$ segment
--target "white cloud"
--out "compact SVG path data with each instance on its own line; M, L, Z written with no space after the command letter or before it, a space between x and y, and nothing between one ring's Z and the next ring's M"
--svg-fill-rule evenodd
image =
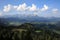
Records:
M58 9L56 8L54 9L52 9L52 13L58 13Z
M22 3L24 4L20 4L19 6L13 6L15 10L16 9L18 11L23 11L27 10L28 11L36 11L38 9L35 4L32 4L32 6L27 6L27 4L26 3Z
M24 14L25 14L28 15L29 13L35 15L33 16L39 15L39 13L43 12L47 10L48 10L48 6L46 5L45 5L41 8L38 7L34 4L31 5L33 6L29 6L25 3L18 5L13 5L9 4L5 6L4 7L3 11L6 12L8 12L10 15L12 9L12 13L16 12L17 14L21 14L19 13ZM9 13L9 11L10 11L10 12ZM26 13L27 13L28 14L26 14Z
M36 11L37 9L36 5L32 4L32 7L29 7L29 11Z
M17 6L13 6L14 9L17 9L19 7Z
M39 8L34 4L31 5L33 6L27 6L27 4L26 3L22 3L24 4L20 4L19 6L9 4L5 6L4 7L3 11L6 12L10 12L8 11L15 9L13 10L20 11L26 11L24 10L30 11L39 12L48 10L48 6L46 5L42 6L44 7L40 9L41 8Z
M2 16L2 12L0 12L0 16Z
M14 7L17 7L17 12L18 11L25 11L26 10L26 6L28 6L24 3L18 6L19 7L16 6Z
M20 4L19 5L11 5L11 4L9 4L4 6L2 13L0 12L0 16L2 16L2 13L5 13L3 15L5 14L5 15L10 15L10 14L12 15L14 14L15 15L17 13L17 14L25 14L25 15L30 15L31 13L32 15L37 16L38 15L39 16L47 15L47 13L45 14L44 12L46 12L49 8L47 5L43 5L43 7L42 8L37 7L35 4L32 4L32 6L29 6L26 3ZM55 8L51 10L50 8L49 12L51 12L51 13L58 13L59 10L57 8ZM53 14L54 16L55 14ZM13 14L10 13L13 13ZM11 11L13 11L11 12ZM6 13L6 12L8 12ZM7 13L8 13L8 14Z
M35 11L33 15L36 16L38 15Z
M9 12L11 9L11 5L9 3L6 7L5 5L3 11L5 12Z
M47 5L43 5L45 6L40 10L43 11L44 11L48 10L48 6Z

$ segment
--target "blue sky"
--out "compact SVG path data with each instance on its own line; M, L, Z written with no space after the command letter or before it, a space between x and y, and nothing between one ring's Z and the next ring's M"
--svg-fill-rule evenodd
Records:
M60 7L59 3L60 5L60 0L0 0L0 16L13 15L18 14L22 15L26 15L30 14L28 15L33 14L33 16L36 15L44 17L60 17ZM15 9L14 7L15 5ZM20 5L20 6L19 7L19 5ZM23 8L23 6L24 6L24 7ZM18 11L17 12L17 10L18 10Z
M4 7L3 6L8 4L17 5L25 3L28 5L35 4L39 7L43 6L41 5L47 4L48 6L55 7L59 8L60 10L59 6L60 7L59 3L60 5L60 0L0 0L0 8Z

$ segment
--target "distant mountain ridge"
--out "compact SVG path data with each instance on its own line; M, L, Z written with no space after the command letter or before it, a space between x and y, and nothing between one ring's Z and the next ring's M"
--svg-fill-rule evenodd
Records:
M40 17L36 15L37 16L30 16L20 17L22 16L18 17L6 17L0 18L1 21L5 21L8 22L6 21L11 22L56 22L60 21L60 18L52 17L49 18L48 16L48 18L44 17Z

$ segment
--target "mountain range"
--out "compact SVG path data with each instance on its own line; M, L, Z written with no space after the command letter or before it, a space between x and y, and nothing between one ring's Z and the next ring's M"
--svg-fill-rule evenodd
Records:
M32 16L16 16L4 17L0 17L0 21L5 22L24 22L22 23L29 22L59 22L60 20L60 18L56 17L40 17L36 15L35 16L31 15Z

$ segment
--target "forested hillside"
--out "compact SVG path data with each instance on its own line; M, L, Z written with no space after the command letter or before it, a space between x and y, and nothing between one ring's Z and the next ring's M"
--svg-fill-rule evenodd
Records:
M58 24L48 24L48 25L44 23L36 24L29 23L25 23L18 26L14 26L12 25L7 26L2 24L1 26L0 24L0 40L60 40L60 30L58 30L59 28L60 27L56 25ZM38 25L38 26L37 27L37 25ZM57 26L57 27L56 28L56 26Z

